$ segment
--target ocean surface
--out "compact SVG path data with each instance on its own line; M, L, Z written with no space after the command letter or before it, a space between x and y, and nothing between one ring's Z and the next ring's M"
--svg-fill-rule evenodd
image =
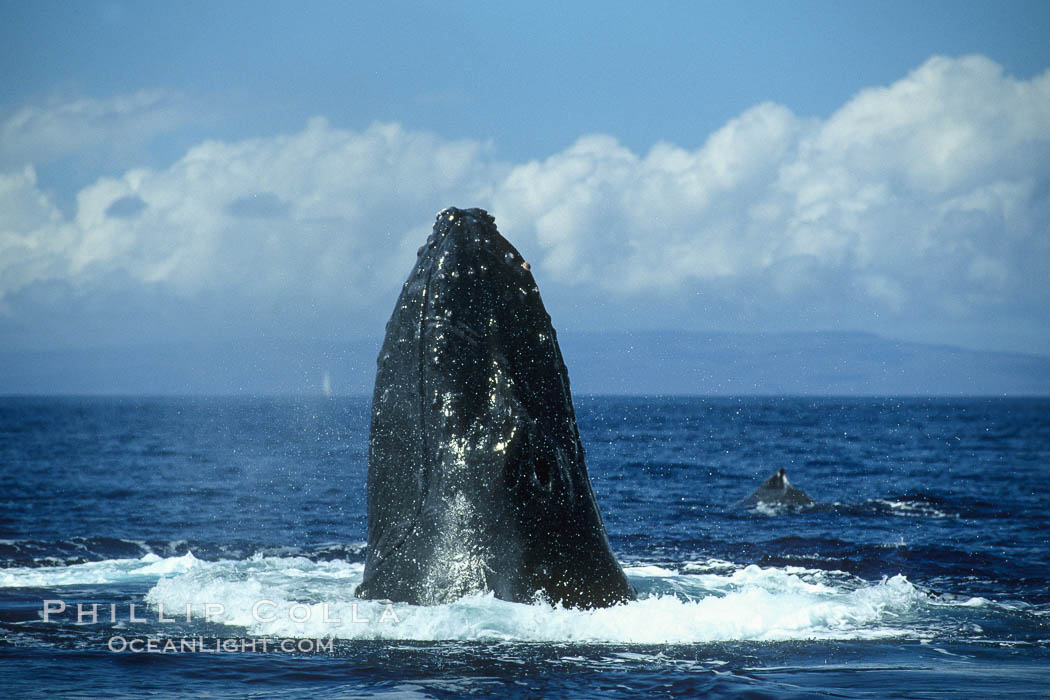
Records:
M1050 399L617 398L577 396L576 407L591 477L614 550L640 595L636 602L595 612L510 603L481 595L430 608L355 600L365 558L368 398L0 398L0 696L13 697L184 695L214 697L583 697L720 695L734 697L1050 697ZM818 503L792 508L735 505L780 467Z

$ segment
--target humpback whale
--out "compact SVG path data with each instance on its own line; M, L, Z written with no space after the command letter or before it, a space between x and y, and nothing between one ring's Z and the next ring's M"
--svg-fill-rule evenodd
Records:
M739 502L740 506L752 506L762 503L769 505L807 505L815 502L804 492L795 487L788 481L785 468L781 468L758 487L751 495Z
M496 228L494 218L484 210L447 208L440 213L397 300L378 359L370 434L367 496L368 546L364 578L355 593L358 597L426 605L446 603L472 593L489 592L506 601L531 602L538 598L568 607L604 607L634 599L635 593L613 555L585 465L565 367L555 333L528 264Z

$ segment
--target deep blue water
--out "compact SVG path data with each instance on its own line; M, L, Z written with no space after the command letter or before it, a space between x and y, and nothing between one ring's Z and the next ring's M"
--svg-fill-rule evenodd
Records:
M614 549L641 595L640 601L606 611L573 611L476 597L434 609L395 605L396 621L378 619L385 609L375 602L352 608L364 560L368 400L364 399L232 399L6 398L0 400L0 670L8 696L63 695L356 696L446 697L489 694L515 696L694 695L703 692L746 697L835 697L1049 696L1050 687L1050 399L624 398L577 397L577 413L592 480ZM779 467L818 504L788 509L734 506ZM112 651L115 639L156 645L195 638L201 645L291 642L293 648L217 653ZM99 619L77 623L76 603L98 605ZM44 600L63 601L68 609L42 620ZM261 600L270 614L256 620L251 606ZM204 620L207 603L224 607ZM162 605L174 622L157 620Z

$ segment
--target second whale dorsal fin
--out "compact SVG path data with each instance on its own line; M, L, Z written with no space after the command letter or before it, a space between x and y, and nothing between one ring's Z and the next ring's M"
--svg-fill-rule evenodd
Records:
M769 505L806 505L814 503L813 499L808 496L805 492L791 485L787 477L785 468L781 468L757 488L752 494L739 503L740 505L753 506L761 503Z

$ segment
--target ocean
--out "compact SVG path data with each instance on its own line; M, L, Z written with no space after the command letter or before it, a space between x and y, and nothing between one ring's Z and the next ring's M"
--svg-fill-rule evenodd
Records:
M221 697L671 697L1050 697L1050 400L975 398L689 398L576 396L576 408L589 471L614 551L640 596L636 602L599 611L508 603L483 594L433 608L357 600L352 596L365 565L368 398L0 398L0 693L7 697L192 696ZM798 507L744 507L738 504L779 467L817 503Z

